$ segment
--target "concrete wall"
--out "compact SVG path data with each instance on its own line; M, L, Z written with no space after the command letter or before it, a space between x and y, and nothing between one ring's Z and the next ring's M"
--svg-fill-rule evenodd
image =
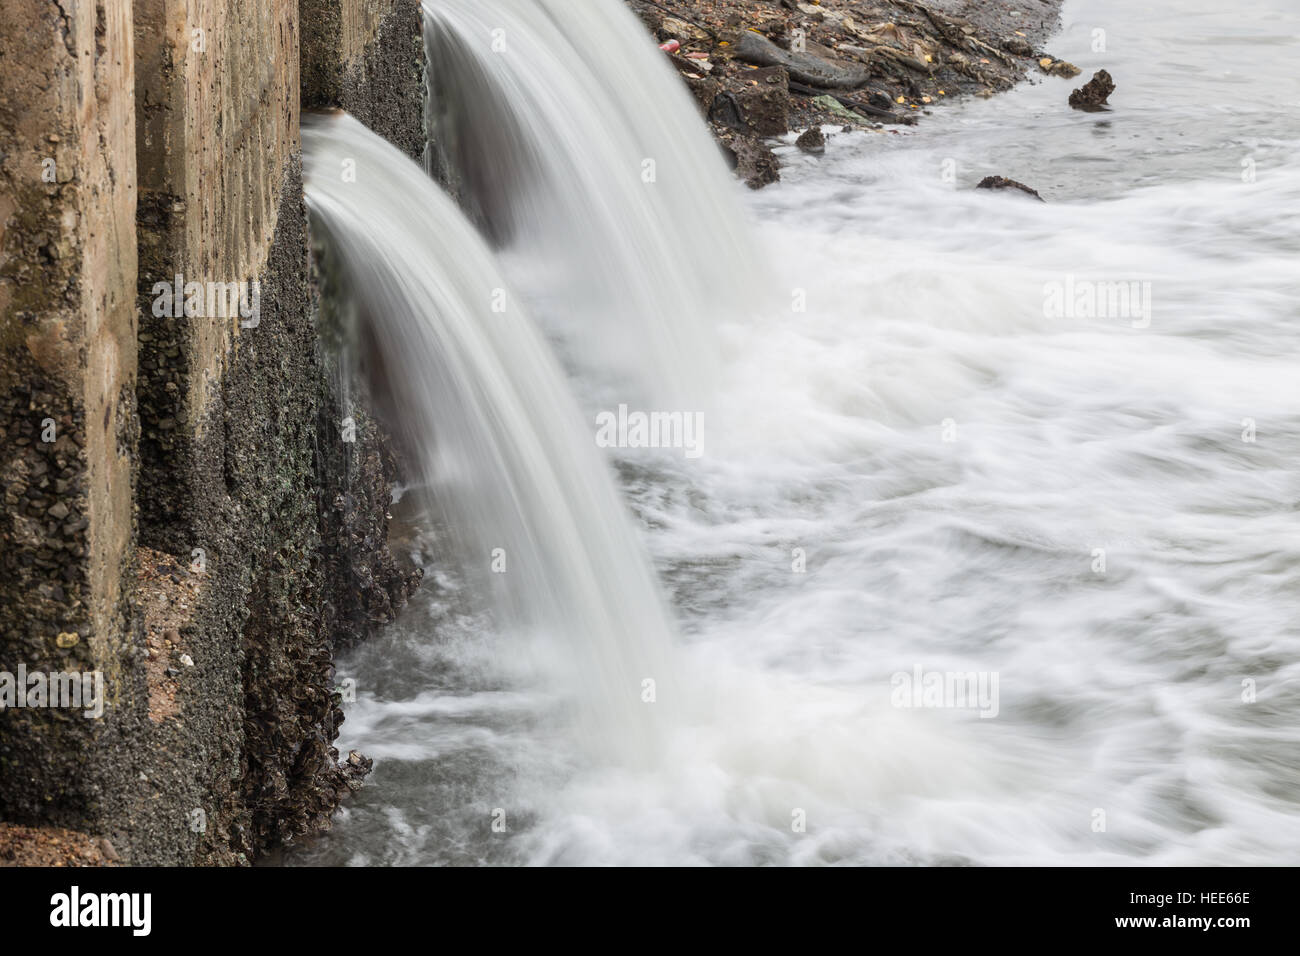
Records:
M132 101L132 34L128 2L62 8L52 3L6 2L0 44L0 157L0 480L4 501L0 524L0 672L101 670L117 698L130 699L132 644L124 616L133 540L135 329L135 161ZM99 803L96 776L80 773L79 752L105 734L106 725L67 711L14 709L0 717L0 815L32 821L50 805L54 817L76 818Z
M301 19L303 24L302 58L304 99L307 105L338 104L343 94L344 76L358 66L367 49L373 42L382 22L394 10L394 0L300 0Z
M303 26L302 61L304 108L341 107L416 159L421 159L424 147L423 112L424 107L423 48L419 0L300 0Z
M132 863L239 863L323 827L357 772L332 749L342 715L333 686L333 651L389 621L419 579L387 549L386 509L395 466L383 433L357 407L358 441L343 440L338 368L317 334L317 298L300 176L299 104L323 101L318 76L334 77L335 99L381 123L411 153L422 145L418 23L411 0L336 7L333 21L313 20L310 82L300 77L300 10L296 0L110 0L95 6L4 0L6 30L0 37L0 489L0 670L96 668L110 680L109 708L102 720L51 709L0 711L0 852L8 833L77 832L106 859ZM184 283L258 283L256 315L156 313L159 284L179 276Z
M181 547L217 491L198 458L221 379L227 372L242 324L237 317L206 316L201 322L153 316L156 282L172 283L178 274L187 282L252 283L267 267L282 197L297 155L299 88L295 0L135 0L135 86L138 114L141 339L142 502L146 542L167 549Z

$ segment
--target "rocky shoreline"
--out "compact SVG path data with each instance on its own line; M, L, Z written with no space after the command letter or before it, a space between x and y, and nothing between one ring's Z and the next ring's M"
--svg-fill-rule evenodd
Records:
M754 189L779 180L779 165L768 140L802 129L800 147L814 153L825 147L820 126L882 131L915 123L933 108L961 96L989 96L1008 89L1032 73L1072 79L1079 69L1042 49L1059 22L1060 0L1020 0L1016 2L961 0L818 0L627 0L658 41L695 96L714 133L741 178Z

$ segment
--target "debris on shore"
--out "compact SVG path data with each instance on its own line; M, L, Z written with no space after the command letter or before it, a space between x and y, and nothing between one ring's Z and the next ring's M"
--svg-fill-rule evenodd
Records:
M1004 4L963 0L628 0L689 86L742 177L755 189L779 178L776 164L759 161L757 153L771 148L763 140L816 126L879 130L896 125L910 125L933 106L959 95L989 96L1010 88L1032 70L1053 77L1076 77L1079 68L1043 51L1040 46L1057 24L1060 0L1010 0Z

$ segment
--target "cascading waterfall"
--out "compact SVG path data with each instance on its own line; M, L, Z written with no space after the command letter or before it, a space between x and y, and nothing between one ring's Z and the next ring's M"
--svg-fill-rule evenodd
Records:
M602 401L657 402L661 408L694 409L708 403L704 388L716 366L714 325L724 314L746 312L759 283L757 257L730 177L688 93L621 0L438 0L423 7L431 93L427 119L432 147L469 213L497 245L512 253L505 262L520 289L563 303L559 336L569 357L603 388Z
M643 764L656 753L657 726L671 713L670 629L653 575L622 502L548 345L508 291L490 252L454 205L416 164L349 116L304 116L303 127L304 174L309 212L384 371L398 437L415 454L428 497L470 576L491 596L495 621L537 652L536 662L576 706L580 738L602 757ZM657 707L642 702L642 681L655 680Z

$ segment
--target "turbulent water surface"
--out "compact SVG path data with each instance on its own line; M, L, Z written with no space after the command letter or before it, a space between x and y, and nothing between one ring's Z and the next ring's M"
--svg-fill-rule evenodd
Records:
M339 742L375 757L376 772L327 837L290 855L291 863L1079 863L1289 863L1300 857L1300 477L1300 268L1300 118L1300 15L1263 2L1077 0L1049 49L1085 69L1108 68L1119 85L1108 114L1067 110L1068 82L1047 78L995 99L945 107L912 131L834 135L822 160L786 150L782 184L744 199L765 246L766 307L714 330L719 357L702 453L609 449L676 618L675 668L686 677L648 703L640 682L615 688L651 712L663 750L644 760L635 738L609 726L604 751L583 747L564 700L579 689L518 661L512 641L440 552L435 526L418 539L431 577L400 622L342 663L358 689ZM983 674L993 707L899 707L897 674ZM589 433L611 393L571 362ZM985 174L1007 175L1037 187L1049 202L970 189ZM534 295L549 329L565 325L564 299ZM625 619L613 640L639 640Z

